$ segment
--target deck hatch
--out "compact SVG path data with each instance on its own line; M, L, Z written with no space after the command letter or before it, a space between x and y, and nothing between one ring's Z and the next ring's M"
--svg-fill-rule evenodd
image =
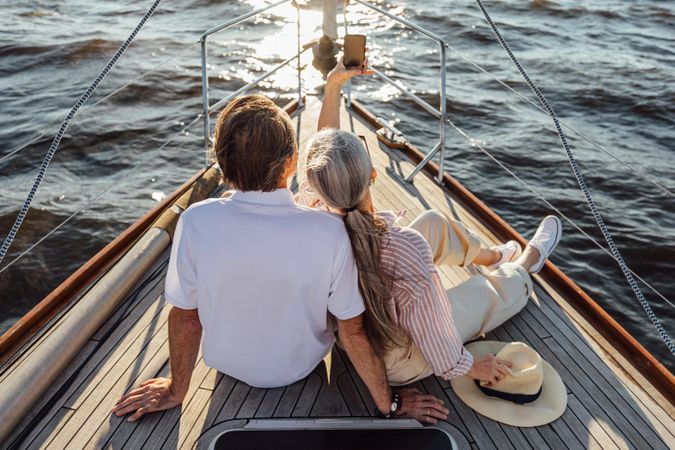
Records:
M409 450L413 447L417 450L451 450L456 448L452 439L445 431L435 428L377 429L343 429L292 429L278 430L240 429L227 431L216 438L211 448L215 450L237 449L242 450L292 450L313 449L332 450L355 449L382 450Z

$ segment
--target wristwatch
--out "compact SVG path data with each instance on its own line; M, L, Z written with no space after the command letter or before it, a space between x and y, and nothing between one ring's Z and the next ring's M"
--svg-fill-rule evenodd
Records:
M402 408L403 404L402 398L399 393L394 393L393 396L391 405L388 414L384 414L380 412L380 417L384 419L392 419L396 417Z

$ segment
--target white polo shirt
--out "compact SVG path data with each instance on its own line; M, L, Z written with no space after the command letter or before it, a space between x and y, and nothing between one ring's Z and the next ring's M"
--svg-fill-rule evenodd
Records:
M342 219L331 214L296 205L290 190L280 189L269 193L236 191L229 199L209 199L193 205L181 215L175 233L167 275L165 291L167 301L180 309L197 309L203 329L202 352L206 365L256 387L277 387L290 384L307 376L330 350L334 342L335 325L328 312L340 319L348 319L360 315L365 309L358 288L358 276L349 240Z

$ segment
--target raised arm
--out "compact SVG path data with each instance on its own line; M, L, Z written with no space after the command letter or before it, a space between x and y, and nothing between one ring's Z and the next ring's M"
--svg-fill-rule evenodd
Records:
M346 69L341 58L339 63L328 75L325 87L322 106L317 126L317 130L328 128L340 128L340 97L343 84L351 78L355 76L373 74L372 70L368 69L367 60L364 63L363 69Z

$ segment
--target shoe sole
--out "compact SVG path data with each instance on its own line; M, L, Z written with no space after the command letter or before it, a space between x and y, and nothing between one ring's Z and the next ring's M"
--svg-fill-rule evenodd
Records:
M542 259L542 261L537 268L533 267L530 273L535 274L539 273L543 268L546 262L557 246L561 238L562 232L562 224L559 218L555 216L552 216L555 220L557 228L557 233L553 244L547 254L545 258Z

